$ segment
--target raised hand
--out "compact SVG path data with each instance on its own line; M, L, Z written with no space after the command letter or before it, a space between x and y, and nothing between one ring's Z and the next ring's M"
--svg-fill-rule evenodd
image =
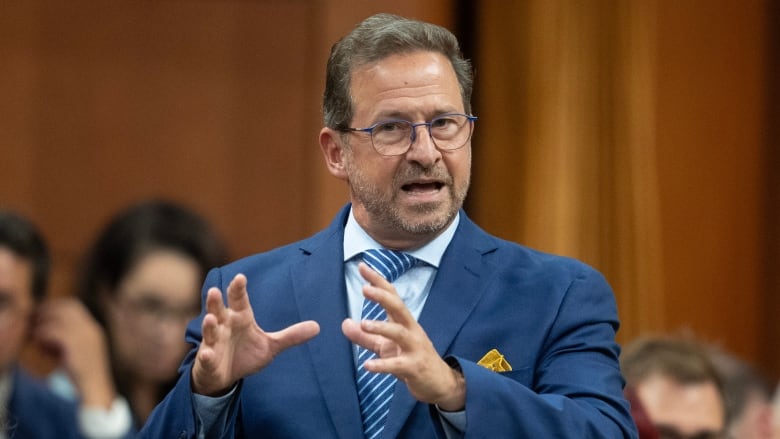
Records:
M45 353L53 357L66 372L78 390L80 400L83 406L109 408L117 394L111 374L108 348L104 331L82 303L74 298L59 298L45 303L38 309L34 337Z
M360 274L370 283L363 287L364 297L380 304L386 311L388 318L387 322L365 320L359 323L347 318L342 324L342 331L349 340L378 354L378 358L366 361L364 367L371 372L392 374L405 383L412 394L417 400L438 405L442 410L449 411L463 410L465 403L465 381L462 375L453 369L440 357L424 330L413 317L391 284L365 264L361 263L359 267Z
M319 325L313 321L299 322L277 332L265 332L257 325L248 297L246 276L238 273L230 283L227 289L227 304L223 303L221 292L216 288L211 288L207 294L206 304L207 312L202 323L202 338L192 370L192 388L195 393L212 396L224 394L240 379L262 369L270 363L277 354L290 347L308 341L319 333Z

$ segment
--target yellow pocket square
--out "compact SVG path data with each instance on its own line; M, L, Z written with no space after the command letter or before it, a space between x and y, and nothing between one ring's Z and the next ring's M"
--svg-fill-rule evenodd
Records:
M504 372L511 371L512 369L511 365L507 362L504 356L496 349L492 349L479 360L477 364L493 371L500 372Z

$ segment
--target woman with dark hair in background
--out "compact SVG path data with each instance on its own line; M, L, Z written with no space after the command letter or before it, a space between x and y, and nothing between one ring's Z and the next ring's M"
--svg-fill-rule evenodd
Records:
M184 340L185 324L200 311L200 286L208 269L224 263L227 255L222 242L204 218L182 206L167 201L149 201L132 207L116 216L103 230L87 253L77 287L77 298L55 300L41 309L36 336L47 352L52 353L67 376L64 381L61 373L52 377L52 385L66 394L71 383L70 392L80 400L80 423L85 435L92 438L123 437L132 436L176 381L178 367L188 348Z

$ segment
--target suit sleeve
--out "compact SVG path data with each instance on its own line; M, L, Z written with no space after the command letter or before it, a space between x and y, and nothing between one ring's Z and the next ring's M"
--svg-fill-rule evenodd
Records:
M544 346L533 369L497 373L465 359L453 356L466 379L466 425L464 439L494 437L535 438L637 438L637 433L622 391L624 383L618 364L619 348L614 340L618 325L616 308L610 287L599 273L589 269L573 279L566 291L551 327L547 329ZM433 415L438 437L445 438L437 417Z

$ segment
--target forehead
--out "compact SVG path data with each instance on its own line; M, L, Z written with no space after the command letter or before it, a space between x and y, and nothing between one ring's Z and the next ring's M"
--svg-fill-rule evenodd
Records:
M27 259L20 256L6 247L0 245L0 294L5 295L12 296L17 299L27 298L32 299L32 281L33 271L32 262Z
M724 410L720 394L715 384L711 382L693 383L680 383L670 377L655 375L647 378L636 386L637 394L645 408L649 417L654 424L670 426L683 433L690 434L704 431L719 432L724 428Z
M374 115L378 113L407 112L415 113L464 112L459 83L451 63L445 56L437 52L417 51L409 53L393 55L371 63L354 68L351 74L350 89L356 119L360 115Z

